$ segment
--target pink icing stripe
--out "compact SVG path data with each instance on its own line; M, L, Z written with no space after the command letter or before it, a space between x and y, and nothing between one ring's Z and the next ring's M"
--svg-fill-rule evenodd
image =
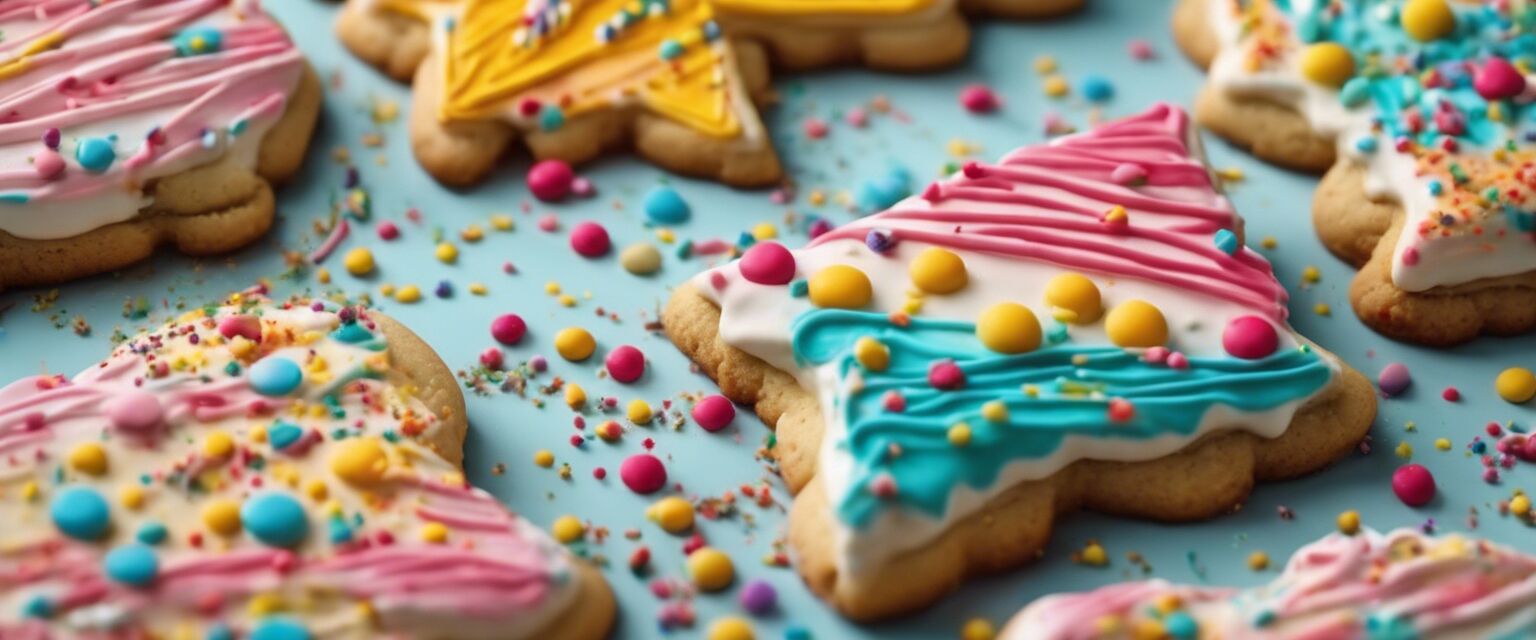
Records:
M996 165L969 164L958 176L931 185L921 197L907 199L887 211L829 231L810 244L863 239L872 228L886 232L897 242L908 240L958 249L1053 263L1066 268L1144 280L1234 302L1278 321L1285 320L1287 295L1264 258L1243 246L1230 256L1216 247L1214 236L1220 230L1234 230L1238 220L1229 202L1216 190L1202 161L1189 155L1187 116L1179 109L1161 104L1137 116L1049 144L1016 150ZM1112 175L1127 164L1143 176L1134 188L1114 183ZM1118 204L1128 211L1127 225L1102 223L1104 214ZM1004 205L1006 211L988 210L988 206Z

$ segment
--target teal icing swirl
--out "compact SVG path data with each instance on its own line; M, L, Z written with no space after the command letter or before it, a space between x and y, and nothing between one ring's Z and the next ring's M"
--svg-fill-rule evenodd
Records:
M992 485L1008 462L1046 458L1058 450L1068 435L1107 440L1144 440L1166 435L1187 436L1195 432L1207 410L1219 404L1250 413L1266 410L1312 395L1331 381L1333 369L1310 349L1283 351L1253 362L1229 357L1193 357L1184 371L1149 363L1118 347L1077 345L1068 340L1024 354L1004 355L987 350L975 336L973 323L914 317L906 327L895 326L885 314L817 308L796 318L791 327L793 352L802 366L834 365L841 381L856 372L863 382L837 391L834 402L846 425L846 434L837 444L854 458L850 488L835 500L839 519L855 527L867 525L882 509L899 505L936 518L944 516L951 491L960 484L979 489ZM853 352L854 343L864 335L882 341L892 352L889 367L879 373L859 366ZM968 379L962 389L943 391L928 385L927 374L932 362L953 359ZM1113 424L1107 417L1112 398L1123 398L1134 406L1133 418ZM896 483L896 496L877 498L869 488L871 480L887 472ZM983 404L1000 400L1008 410L1008 420L995 424L982 418ZM951 446L947 435L951 426L964 421L972 430L968 446ZM893 390L906 398L905 411L886 411L882 397ZM1033 398L1024 392L1025 384L1036 388ZM900 455L891 456L892 445L899 447Z

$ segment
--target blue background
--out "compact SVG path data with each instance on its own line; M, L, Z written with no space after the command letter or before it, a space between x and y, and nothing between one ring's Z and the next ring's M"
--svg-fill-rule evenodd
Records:
M479 187L458 193L438 186L413 163L404 127L409 91L349 56L331 34L335 4L305 0L267 1L331 85L304 175L278 192L281 221L266 241L226 259L192 260L167 254L123 272L66 285L51 309L30 311L39 290L0 293L0 357L0 380L44 371L72 374L106 354L114 328L130 333L168 317L170 308L205 303L269 277L278 293L374 293L377 305L414 328L456 369L469 368L491 341L488 324L498 313L517 312L530 322L529 338L507 353L511 363L546 353L552 371L534 382L545 385L556 375L581 383L591 395L660 400L712 388L663 337L645 329L673 285L709 264L705 259L679 260L668 247L663 272L645 279L623 272L615 257L585 260L568 249L564 235L537 230L536 217L553 212L565 226L590 219L606 224L618 248L653 236L638 208L641 195L659 181L671 181L693 207L693 221L676 228L681 238L731 240L758 222L783 223L786 209L842 221L850 216L835 198L899 162L923 182L939 174L951 138L983 144L984 159L1044 139L1042 120L1052 111L1083 127L1093 111L1081 98L1047 99L1031 63L1039 55L1054 55L1073 86L1092 73L1112 80L1118 94L1101 109L1106 117L1130 114L1159 99L1188 105L1202 77L1173 47L1168 28L1170 5L1142 0L1091 0L1088 10L1063 21L1036 24L980 22L970 59L950 72L919 76L888 75L854 70L777 77L782 103L764 114L801 196L788 206L772 204L766 191L740 191L669 175L630 156L618 156L581 169L598 187L598 197L552 206L533 203L521 180L528 161L520 155ZM1140 552L1160 578L1249 585L1271 579L1295 548L1333 530L1336 513L1355 508L1377 529L1417 525L1432 517L1441 531L1466 531L1471 509L1481 514L1477 533L1527 550L1536 549L1530 526L1497 513L1496 504L1517 487L1536 488L1529 464L1506 474L1500 486L1487 485L1466 446L1490 420L1529 424L1533 410L1504 403L1493 393L1492 379L1506 365L1536 366L1536 337L1482 340L1445 352L1389 342L1365 329L1350 312L1346 294L1352 270L1325 252L1311 233L1309 205L1316 178L1273 169L1206 135L1213 165L1242 168L1248 178L1231 186L1231 197L1248 221L1249 241L1273 235L1279 246L1267 252L1290 291L1294 326L1372 377L1392 360L1409 364L1416 381L1406 397L1382 401L1370 455L1353 457L1312 478L1259 488L1239 513L1201 524L1169 526L1083 514L1065 519L1041 562L1003 576L973 581L929 611L888 624L863 628L847 624L805 590L793 570L760 563L784 528L784 510L744 505L743 516L701 524L702 533L736 559L738 585L725 594L698 597L699 626L671 635L700 638L710 619L741 612L734 596L745 579L767 579L780 590L781 612L758 623L759 638L779 637L788 625L806 626L818 637L953 637L971 616L999 622L1041 594L1091 587L1140 575L1124 554ZM658 576L681 577L681 541L643 520L647 500L622 488L616 466L649 435L688 495L713 495L772 476L753 455L769 432L747 412L725 433L709 435L690 423L679 432L661 426L630 435L616 446L593 441L578 451L569 444L571 413L555 396L543 407L509 393L470 399L469 475L542 527L568 512L610 529L613 536L591 549L614 559L607 573L621 603L620 638L662 636L654 622L659 602L623 565L635 543L623 538L625 529L640 529ZM312 222L327 217L345 171L331 156L337 147L348 147L374 200L374 221L361 225L328 263L335 280L320 286L314 274L288 279L280 249L309 251L319 244ZM1391 494L1389 476L1403 461L1392 453L1404 441L1434 473L1442 490L1433 504L1415 511ZM651 367L642 382L625 386L596 376L602 351L626 342L643 348ZM576 366L554 357L551 342L558 328L586 325L600 340L600 357ZM968 114L956 102L961 86L985 81L1004 97L1004 110L986 118ZM433 260L434 230L452 238L471 221L489 230L478 245L458 241L462 256L454 266ZM863 131L841 123L840 114L883 94L911 121L876 115ZM371 245L381 268L369 279L350 278L339 265L342 251ZM1075 565L1068 556L1091 539L1102 540L1114 562L1102 570ZM400 304L375 294L384 282L420 285L427 297L417 305ZM537 449L549 449L574 472L568 482L530 462ZM807 115L833 122L829 138L811 142L800 131ZM368 115L379 100L398 101L402 118L376 125ZM1134 37L1151 41L1157 60L1134 62L1126 48ZM543 288L553 279L580 300L574 308L561 307ZM128 319L123 304L142 295L155 307L148 319ZM1263 574L1248 570L1243 560L1255 549L1270 553L1274 566ZM391 244L377 239L374 229L384 218L398 222L404 236ZM490 232L488 215L511 213L519 225L513 233ZM78 314L94 327L86 338L59 327ZM453 299L438 300L430 292L444 278L457 287ZM1321 269L1321 282L1303 288L1300 273L1310 264ZM811 207L805 196L813 187L827 190L830 204ZM1439 398L1447 385L1457 385L1464 398L1454 405ZM485 282L491 294L479 298L466 292L470 281ZM370 131L384 135L381 148L361 144ZM403 219L408 207L420 209L422 225ZM1293 522L1276 517L1279 504L1295 510ZM1333 306L1331 318L1312 312L1317 302ZM596 465L611 471L607 482L592 479ZM1435 451L1437 437L1450 438L1452 451ZM517 275L501 273L504 260L518 265Z

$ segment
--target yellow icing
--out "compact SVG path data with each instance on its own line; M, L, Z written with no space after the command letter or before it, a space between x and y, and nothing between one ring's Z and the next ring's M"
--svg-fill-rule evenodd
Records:
M736 137L742 129L733 107L726 74L735 72L722 43L706 41L703 30L713 19L712 9L705 0L671 0L669 11L636 19L604 43L596 33L622 11L635 15L649 4L640 0L567 0L563 18L543 36L529 34L524 17L527 0L469 0L448 39L445 97L440 116L446 120L487 119L513 113L526 99L559 106L566 117L622 105L632 98L654 112L714 137ZM660 52L668 41L681 45L681 54L665 61Z
M713 0L722 14L784 15L791 16L844 14L886 16L913 14L925 10L935 5L940 0Z

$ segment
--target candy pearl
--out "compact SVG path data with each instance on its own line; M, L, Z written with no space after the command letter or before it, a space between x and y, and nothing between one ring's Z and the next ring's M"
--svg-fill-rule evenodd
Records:
M1164 345L1168 339L1168 329L1166 320L1161 312L1153 304L1140 300L1129 300L1112 308L1106 319L1105 328L1110 340L1116 345L1128 348L1141 347L1145 348Z
M1387 397L1395 397L1407 390L1412 381L1408 367L1401 363L1390 363L1381 370L1378 376L1378 385L1382 394Z
M679 224L687 221L691 214L690 207L677 191L670 186L660 185L651 189L645 196L642 202L643 211L649 220L658 224Z
M654 274L662 268L662 254L655 246L647 242L640 242L631 245L622 250L619 256L619 261L622 268L634 275L644 276Z
M555 337L555 347L560 356L568 361L577 362L585 360L592 355L596 348L595 338L586 330L578 327L569 327L558 332Z
M1047 284L1045 294L1046 302L1055 309L1058 319L1076 324L1089 324L1097 321L1103 313L1102 298L1099 290L1092 280L1080 273L1068 272L1053 277ZM1068 312L1064 318L1062 311Z
M44 149L33 156L33 167L39 178L47 180L52 180L62 175L66 166L62 156L52 149Z
M919 254L909 265L909 275L917 288L930 294L946 294L953 293L965 287L968 282L968 274L964 262L957 253L938 247L930 247Z
M50 504L50 515L53 522L60 531L71 538L84 541L94 541L100 539L108 532L111 523L109 506L105 499L93 488L81 486L71 486L59 491Z
M605 366L611 378L622 383L629 383L638 380L645 371L645 357L639 349L630 345L621 345L609 352L605 359Z
M260 342L262 338L260 319L254 316L242 315L227 316L219 321L218 328L220 335L227 339L232 339L238 336L256 342Z
M53 127L49 127L44 133L41 140L44 145L50 149L57 150L60 144L62 136L60 129Z
M980 84L972 84L963 88L959 95L959 100L962 106L969 112L979 114L990 113L997 110L1001 103L994 91L990 87Z
M633 492L644 495L653 493L665 486L667 479L667 472L661 460L650 454L641 453L632 455L622 462L620 470L620 477L624 484Z
M1303 51L1300 61L1301 72L1308 80L1327 87L1336 88L1342 87L1355 73L1355 63L1353 55L1346 46L1329 41L1310 45Z
M1405 504L1412 507L1422 506L1430 502L1436 494L1436 483L1430 471L1422 465L1414 463L1401 466L1394 472L1391 483L1394 493Z
M378 439L370 437L350 438L341 443L329 461L331 471L343 480L353 485L363 487L375 485L385 480L389 467L388 454Z
M493 370L501 370L504 364L504 355L501 350L495 347L488 347L479 355L479 361L483 367Z
M1505 59L1500 57L1490 57L1475 73L1473 83L1476 90L1481 96L1490 101L1508 99L1520 95L1526 87L1526 80L1523 74Z
M298 389L303 380L303 374L299 365L288 357L270 356L254 363L249 369L249 382L253 390L262 395L269 396L285 396Z
M1005 302L993 305L984 311L977 322L975 331L982 344L992 351L1007 354L1016 354L1029 352L1039 347L1042 339L1041 325L1033 312L1025 306L1014 303Z
M1250 360L1260 359L1271 355L1278 349L1279 343L1278 333L1272 324L1263 318L1251 314L1234 318L1227 326L1222 335L1224 349L1234 357Z
M152 583L159 571L158 559L152 549L140 544L129 544L112 549L104 558L103 569L108 578L120 583L135 587L142 587Z
M736 413L733 403L722 395L710 395L698 401L691 409L691 416L705 431L714 432L722 430L732 422Z
M819 307L826 308L859 309L869 304L873 296L872 285L867 275L855 267L844 265L835 265L825 268L813 275L809 282L808 292L811 302Z
M101 409L116 429L129 433L143 435L162 424L164 417L164 410L157 397L151 393L135 389L122 392L102 403Z
M611 250L611 241L607 230L602 226L593 222L580 222L572 228L569 239L571 248L578 254L584 257L593 258L603 256Z
M1497 377L1495 383L1496 391L1501 398L1508 402L1515 403L1524 403L1536 396L1536 374L1529 369L1521 367L1513 367L1503 370Z
M951 360L942 360L931 364L928 374L928 382L934 388L944 390L951 390L958 389L964 386L966 382L966 378L962 369Z
M513 313L508 313L499 316L494 319L490 328L492 336L496 341L504 345L512 346L518 344L526 334L527 330L526 322L519 316Z
M747 583L743 588L739 596L739 600L743 608L753 615L758 616L766 615L772 612L777 606L777 592L771 584L762 580L754 580Z
M290 618L282 617L268 617L263 619L253 628L248 640L310 640L312 636L309 630L301 623Z
M560 160L544 160L533 165L527 175L528 187L535 197L546 202L556 202L566 197L571 191L574 178L574 172L569 164Z
M720 550L710 547L702 547L687 556L687 571L691 580L698 589L705 592L722 591L734 581L734 566L729 556Z
M743 277L753 283L772 286L788 284L794 278L796 271L796 262L792 253L778 242L766 241L757 243L749 247L738 262L738 267Z
M108 170L116 158L115 151L110 141L103 138L90 137L81 139L77 142L75 153L76 161L87 171L91 173L103 173Z
M889 349L885 344L870 336L862 336L854 343L854 355L856 360L864 369L874 372L880 372L885 370L889 367L891 354Z
M1401 25L1408 34L1419 41L1426 42L1438 39L1450 34L1456 28L1456 17L1446 0L1408 0L1401 9Z
M275 547L290 548L299 544L307 536L309 525L304 507L294 498L284 493L264 492L247 499L240 510L240 520L245 529L263 543Z

